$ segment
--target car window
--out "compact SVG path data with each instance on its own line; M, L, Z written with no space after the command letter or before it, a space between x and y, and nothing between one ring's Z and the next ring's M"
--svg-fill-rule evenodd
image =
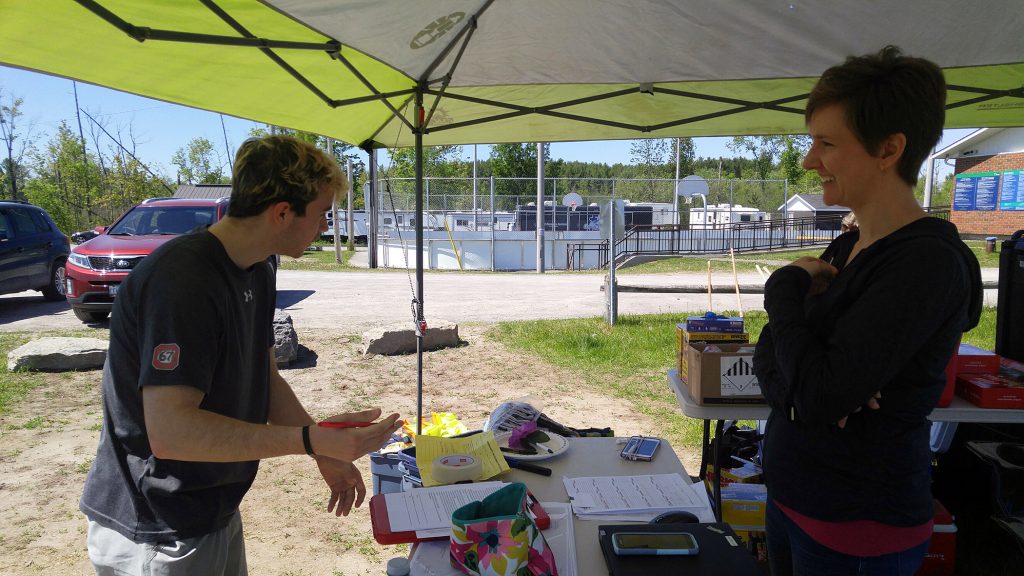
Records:
M10 238L12 235L9 229L7 222L6 214L6 210L0 210L0 234L3 234L4 237Z
M8 212L8 216L11 225L14 230L16 235L21 236L36 235L39 231L30 211L28 209L16 208L11 208Z
M113 235L131 235L148 234L153 226L152 223L153 210L147 208L135 207L106 232Z
M36 226L37 231L45 233L51 231L51 227L47 217L42 211L38 210L33 210L32 213Z

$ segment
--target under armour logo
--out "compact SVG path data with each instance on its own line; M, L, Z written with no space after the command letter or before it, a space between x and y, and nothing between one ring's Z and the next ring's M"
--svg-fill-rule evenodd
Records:
M252 301L253 299L253 293L252 289L248 289L243 292L243 297L244 303L248 303Z

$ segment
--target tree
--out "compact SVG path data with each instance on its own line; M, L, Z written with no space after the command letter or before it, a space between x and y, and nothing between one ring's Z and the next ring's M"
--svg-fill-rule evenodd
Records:
M223 174L224 161L209 140L203 137L192 138L186 146L177 150L173 156L171 162L178 167L178 180L191 184L217 184L230 182Z
M678 149L679 167L679 178L694 174L696 157L695 154L695 147L693 138L688 137L682 138L675 138Z
M672 177L668 169L669 165L666 161L671 151L670 139L641 139L632 141L630 148L631 162L637 169L636 176L646 180L640 187L639 193L641 197L636 199L654 200L657 190L655 179Z
M27 176L25 168L21 164L24 154L31 146L30 134L31 124L24 134L19 133L19 118L23 115L20 109L24 99L9 95L6 105L2 99L3 94L0 90L0 132L6 151L6 157L0 163L0 170L3 176L3 183L0 187L4 192L4 197L8 196L13 200L17 200L19 196L19 183Z
M64 231L79 230L98 223L109 224L96 214L89 212L87 207L93 204L92 199L98 195L98 185L100 181L100 172L95 158L84 150L82 141L63 120L41 153L35 154L34 171L37 177L26 183L26 196L29 201L46 209Z
M769 136L737 136L726 146L732 151L740 154L747 153L753 158L757 179L768 180L778 160L786 148L788 136L773 135Z

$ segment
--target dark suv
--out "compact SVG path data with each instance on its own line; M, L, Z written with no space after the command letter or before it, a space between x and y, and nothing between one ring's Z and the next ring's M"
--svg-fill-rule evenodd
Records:
M65 263L70 249L70 241L42 208L20 201L0 201L0 294L14 293L32 289L40 291L47 300L60 300L64 298Z
M142 259L171 238L214 223L227 214L228 198L210 199L189 199L155 198L146 200L127 211L110 226L97 228L97 236L75 247L68 258L66 281L66 294L75 316L84 322L98 322L106 319L111 310L116 293L121 283Z

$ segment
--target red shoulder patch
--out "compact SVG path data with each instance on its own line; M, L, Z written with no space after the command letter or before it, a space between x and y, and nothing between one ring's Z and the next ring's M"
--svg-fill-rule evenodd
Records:
M157 345L154 350L152 361L153 368L160 370L173 370L178 367L180 356L180 347L176 344L171 343Z

